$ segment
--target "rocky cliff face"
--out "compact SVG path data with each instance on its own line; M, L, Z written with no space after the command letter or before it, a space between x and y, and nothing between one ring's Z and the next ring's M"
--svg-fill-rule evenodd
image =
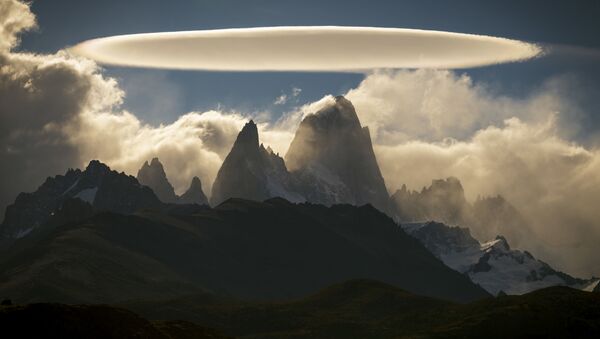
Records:
M269 148L265 148L259 141L257 125L251 120L242 128L230 152L225 159L218 173L212 188L211 201L212 206L217 205L229 198L241 198L260 201L273 197L282 197L292 201L304 201L303 197L296 192L294 181L290 175L283 160Z
M336 203L347 203L355 205L371 204L383 212L388 210L388 195L385 184L375 157L368 128L362 127L352 103L343 97L337 96L334 104L306 117L301 123L285 157L286 164L293 175L298 178L300 190L308 201L330 205Z

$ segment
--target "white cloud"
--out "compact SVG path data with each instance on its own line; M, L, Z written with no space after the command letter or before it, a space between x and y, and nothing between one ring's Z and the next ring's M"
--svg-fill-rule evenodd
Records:
M274 102L275 105L282 105L286 103L288 99L288 96L285 94L283 94L276 98L276 100Z
M23 31L31 29L36 27L35 17L29 9L27 4L14 0L2 0L0 3L0 52L6 52L18 44L18 34Z
M440 141L445 138L463 139L471 136L476 131L491 125L500 126L505 119L516 116L526 121L544 121L549 114L567 113L565 107L568 103L563 96L559 95L560 87L558 82L551 82L525 99L515 99L496 94L483 84L474 84L471 78L465 74L460 74L450 71L428 70L416 70L416 71L378 72L369 75L357 87L346 94L347 98L352 101L363 124L369 126L376 143L385 144L395 144L415 139L434 141Z
M249 71L360 71L385 68L462 68L525 60L538 55L542 50L534 45L519 41L493 37L445 32L395 28L319 26L296 26L292 27L274 27L227 29L204 31L152 33L116 36L86 41L72 48L72 52L106 64L156 68Z
M327 95L315 102L308 103L295 108L291 111L284 114L278 119L274 125L277 129L290 131L294 132L301 122L307 115L312 114L317 112L323 108L334 103L335 101L333 95Z
M287 104L289 100L293 99L297 104L298 100L297 97L299 96L302 91L303 90L297 87L293 87L290 94L283 94L276 98L275 102L274 100L274 105L282 105Z
M293 97L297 97L301 94L302 90L302 89L297 87L293 87L292 90L292 95Z
M0 164L0 214L4 213L4 207L15 198L20 191L32 191L43 181L46 176L64 172L66 168L79 166L79 154L76 146L69 143L62 131L62 126L68 124L82 112L110 109L121 102L123 93L119 90L114 80L101 76L94 62L71 57L64 52L48 55L38 55L26 53L12 53L11 48L16 46L19 32L35 27L35 19L28 6L16 1L4 0L0 2L0 32L1 36L0 61Z

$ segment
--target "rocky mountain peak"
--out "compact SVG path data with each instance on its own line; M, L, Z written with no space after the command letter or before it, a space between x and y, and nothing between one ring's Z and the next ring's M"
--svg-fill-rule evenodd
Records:
M368 130L361 126L356 112L351 102L342 96L337 96L334 103L325 107L313 114L306 116L300 125L285 157L287 168L304 182L305 195L309 201L326 204L341 203L348 203L356 205L362 205L368 203L383 211L388 211L388 195L383 178L376 160Z
M334 131L338 131L348 129L355 130L359 130L361 127L359 119L354 107L351 102L342 96L337 96L332 104L324 107L313 114L310 114L303 120L299 130L301 129L303 124L312 128L318 133L330 133Z
M497 235L494 240L493 243L494 241L493 247L501 249L503 251L510 251L510 247L505 237L500 235Z
M185 204L193 204L206 205L208 204L208 200L202 189L202 185L200 179L195 176L192 180L190 186L186 192L179 198L178 202Z
M212 188L211 205L217 205L230 198L241 198L260 201L277 196L286 198L292 201L304 201L303 197L294 192L294 183L288 171L282 158L277 155L270 149L259 143L258 131L255 123L251 119L241 130L230 152L227 156L218 172Z
M138 172L137 179L140 184L150 187L161 201L169 203L176 202L177 198L173 187L168 180L162 164L158 158L154 157L149 164L146 160Z
M152 167L159 167L164 170L162 163L160 162L158 157L153 157L150 163L151 168ZM144 163L147 164L147 161Z
M202 188L200 179L196 176L195 175L192 179L191 185L190 188Z
M111 171L111 169L105 164L97 160L91 160L86 168L84 172L91 176L103 175Z
M428 188L424 188L424 192L429 192L433 194L439 194L444 195L450 197L454 197L463 200L464 198L464 190L460 181L460 180L455 177L449 177L445 179L436 179L432 180L432 185Z
M238 135L234 144L234 148L242 147L246 148L247 147L257 148L259 145L259 139L257 126L252 119L246 123Z

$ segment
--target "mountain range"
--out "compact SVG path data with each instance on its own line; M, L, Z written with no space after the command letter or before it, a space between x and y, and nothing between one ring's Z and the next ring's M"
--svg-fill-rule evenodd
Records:
M47 301L98 303L170 298L197 293L211 293L245 299L278 299L302 296L326 285L350 279L363 278L379 280L421 295L464 302L499 294L519 294L550 285L565 285L590 290L599 288L593 281L574 278L553 269L527 252L511 249L503 236L489 243L481 243L466 230L428 221L434 220L453 225L463 225L495 238L502 231L516 238L526 221L510 203L500 196L480 198L473 204L467 202L460 180L453 178L436 180L419 192L407 190L405 186L389 196L373 150L368 128L362 127L352 103L342 97L336 97L333 103L303 119L284 159L260 142L257 125L251 120L243 127L219 170L211 192L210 205L196 176L185 194L177 196L158 157L143 164L136 178L113 170L99 161L91 161L85 170L69 169L66 174L47 179L34 193L21 193L7 209L5 219L0 226L3 252L0 261L0 293L22 302Z
M53 215L46 224L16 242L0 261L0 293L20 302L46 301L75 302L113 302L131 299L156 299L206 291L253 299L279 299L303 295L328 284L355 278L377 279L417 293L451 300L468 301L489 295L463 275L445 266L416 240L403 232L389 217L370 206L336 205L329 207L307 203L295 204L279 198L259 202L234 198L214 208L196 205L166 205L162 210L146 209L128 215L106 211L97 211L85 201L72 199ZM87 215L81 215L82 210L90 211Z

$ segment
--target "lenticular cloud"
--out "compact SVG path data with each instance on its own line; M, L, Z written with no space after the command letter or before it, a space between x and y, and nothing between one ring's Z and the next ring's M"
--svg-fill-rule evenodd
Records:
M333 26L317 27L297 26L293 27L271 27L152 33L114 36L85 41L69 49L72 53L93 59L103 64L125 66L178 69L225 71L361 71L383 68L465 68L525 60L539 55L542 51L538 46L525 42L495 37L447 32L393 28L355 27L339 27Z

